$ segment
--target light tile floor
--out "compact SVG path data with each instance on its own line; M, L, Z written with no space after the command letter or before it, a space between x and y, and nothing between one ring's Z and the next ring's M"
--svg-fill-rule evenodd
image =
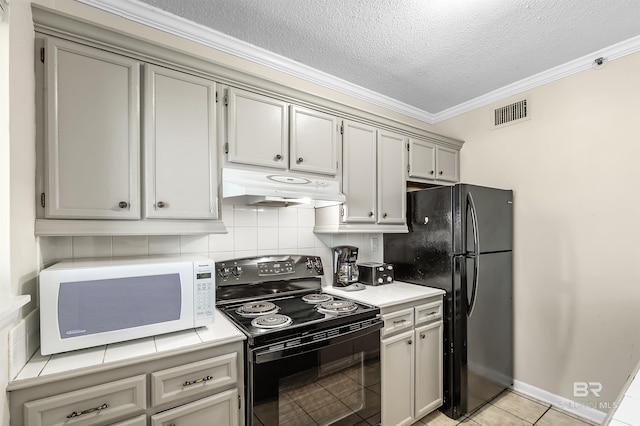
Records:
M547 404L511 390L506 390L481 408L467 416L458 420L453 420L437 410L412 425L415 426L452 426L456 425L475 426L529 426L533 425L540 426L588 426L596 424L580 418L571 414L557 409Z

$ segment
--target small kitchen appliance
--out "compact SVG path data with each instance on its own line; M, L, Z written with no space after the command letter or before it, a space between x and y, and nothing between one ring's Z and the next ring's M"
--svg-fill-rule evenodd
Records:
M71 260L58 263L42 271L39 278L41 353L46 355L156 335L213 324L215 307L214 262L209 258L190 256L143 256L145 257L87 259Z
M374 262L366 262L364 263L358 263L359 277L359 281L364 284L374 286L392 283L394 280L394 267L390 264Z
M358 254L358 249L357 247L345 245L346 246L338 246L333 248L334 258L334 275L333 286L341 288L342 290L349 291L363 290L365 288L363 284L358 283L359 275L358 267L356 263Z
M380 383L380 331L382 324L378 308L322 292L321 281L324 271L320 257L299 255L273 255L229 260L217 264L217 307L248 336L245 342L246 390L246 425L276 426L286 424L356 425L380 414L380 394L369 390ZM349 402L344 404L346 394Z

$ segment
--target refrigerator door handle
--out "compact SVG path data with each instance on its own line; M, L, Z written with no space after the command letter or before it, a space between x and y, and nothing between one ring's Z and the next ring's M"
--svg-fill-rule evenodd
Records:
M467 206L470 211L471 215L472 228L474 245L474 251L472 256L474 260L474 266L472 290L470 299L467 307L468 317L472 316L477 296L479 275L480 259L479 252L480 254L480 245L478 227L477 214L472 194L469 192L467 195Z

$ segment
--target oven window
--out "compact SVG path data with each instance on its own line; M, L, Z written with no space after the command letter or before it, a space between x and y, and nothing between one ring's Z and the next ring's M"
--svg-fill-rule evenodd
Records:
M338 424L343 425L369 424L376 425L380 423L380 382L379 333L372 333L369 337L334 345L315 351L262 364L253 364L253 425L263 426L324 425Z

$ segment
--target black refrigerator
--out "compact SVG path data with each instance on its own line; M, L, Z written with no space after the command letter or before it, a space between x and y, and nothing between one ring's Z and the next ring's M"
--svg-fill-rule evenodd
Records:
M512 295L513 191L463 184L453 186L424 189L407 193L407 214L408 234L385 234L383 238L384 246L384 261L395 265L395 279L445 290L443 391L444 401L441 411L454 419L471 412L513 384L513 312Z

